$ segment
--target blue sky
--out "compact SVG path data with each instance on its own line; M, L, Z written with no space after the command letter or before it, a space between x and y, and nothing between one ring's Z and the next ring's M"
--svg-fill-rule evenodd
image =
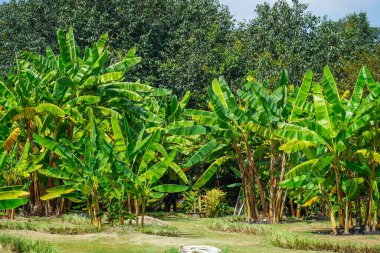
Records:
M350 13L362 11L366 11L370 22L372 26L380 27L380 0L301 0L301 2L309 4L309 10L314 13L321 16L326 15L330 18L336 20L345 16ZM252 19L255 14L254 12L256 5L265 2L265 0L218 0L223 4L228 6L235 19L240 21ZM273 3L277 0L266 0L266 2ZM4 0L0 0L0 2L5 2ZM291 2L291 0L286 1Z
M372 26L376 26L380 27L380 0L300 0L300 2L309 4L309 10L315 14L322 16L326 15L333 20L336 20L345 16L350 13L356 12L363 11L367 12L368 18ZM245 19L248 20L255 16L254 10L256 5L265 2L273 3L276 1L274 0L219 0L220 3L228 6L235 19L241 21ZM286 1L291 2L291 0Z

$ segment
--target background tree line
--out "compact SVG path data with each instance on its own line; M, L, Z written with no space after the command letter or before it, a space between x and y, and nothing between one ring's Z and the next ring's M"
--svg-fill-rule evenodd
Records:
M342 85L338 88L342 92L352 88L347 84L355 82L356 74L362 65L368 65L374 73L378 73L379 28L371 27L365 13L355 13L337 21L332 21L325 17L320 17L308 11L307 5L295 0L290 4L283 0L279 0L271 6L267 2L256 7L256 17L244 23L238 23L234 20L227 7L214 0L191 0L184 1L166 0L162 1L106 0L93 1L85 0L24 0L19 1L13 0L0 5L0 72L3 77L14 63L19 49L42 53L47 45L54 45L56 40L56 28L67 29L72 25L79 45L87 46L104 32L108 32L110 37L111 61L121 60L130 46L137 46L139 55L143 58L142 64L130 73L130 78L162 87L171 88L176 95L181 97L187 89L193 93L190 106L203 107L207 105L206 86L214 78L223 75L233 83L233 90L237 90L242 81L241 77L249 74L261 81L266 80L270 83L275 83L283 68L289 69L290 82L298 85L306 69L310 68L318 75L326 64L334 69L336 77Z

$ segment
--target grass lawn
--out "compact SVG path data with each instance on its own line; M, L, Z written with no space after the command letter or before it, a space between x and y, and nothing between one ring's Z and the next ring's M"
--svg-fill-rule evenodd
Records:
M171 218L164 218L166 223L179 229L180 233L178 237L171 237L151 235L136 232L131 229L113 228L109 228L99 233L71 235L53 234L45 232L26 230L18 230L2 229L3 234L26 237L36 239L48 242L60 252L102 252L145 252L149 253L162 252L174 253L179 246L184 245L209 245L219 247L225 252L263 252L314 252L310 251L295 250L273 247L263 236L255 235L250 235L242 233L235 233L212 231L207 227L215 220L211 219L204 219L182 218L175 217ZM318 240L338 240L343 242L348 241L358 243L366 243L370 245L376 245L380 246L380 235L336 236L317 234L311 232L316 231L322 231L329 228L329 222L299 222L274 225L268 225L280 230L290 232ZM38 224L38 226L66 226L70 227L75 226L83 226L79 224L74 225L59 218L34 218L22 222L32 222ZM313 251L316 252L325 252L323 251Z

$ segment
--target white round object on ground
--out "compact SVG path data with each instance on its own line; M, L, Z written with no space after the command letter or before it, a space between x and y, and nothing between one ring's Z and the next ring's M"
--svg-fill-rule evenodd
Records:
M211 246L197 245L190 245L188 246L181 246L180 251L182 253L219 253L222 251L219 249Z

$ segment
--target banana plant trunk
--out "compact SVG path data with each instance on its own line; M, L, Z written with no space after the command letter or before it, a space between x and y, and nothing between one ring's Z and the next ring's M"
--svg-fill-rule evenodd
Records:
M330 217L333 233L333 235L337 235L337 231L336 227L337 227L335 218L335 214L333 209L331 205L331 203L329 208L330 210Z
M268 213L266 205L266 203L262 187L260 179L258 173L257 167L254 160L252 152L247 139L246 140L246 145L248 158L248 162L250 169L253 169L253 171L256 181L258 189L259 190L260 200L262 204L263 210L263 214L265 218L268 218Z
M287 190L286 192L283 200L282 201L282 196L283 188L281 187L280 186L277 192L277 196L275 208L276 212L275 210L276 215L275 218L275 222L277 223L281 221L284 208L285 201L287 193ZM286 154L287 153L283 152L282 157L281 167L280 182L284 181L285 177L286 161Z
M339 217L339 225L342 229L345 225L345 212L343 207L341 206L344 206L343 197L343 192L341 186L341 178L340 173L339 158L336 156L335 155L334 162L334 169L335 177L336 189L337 197L339 205L338 213Z
M42 204L40 198L39 190L38 179L38 171L34 171L33 174L33 186L34 202L34 207L33 214L40 214L42 211Z
M380 228L380 214L379 216L380 210L380 198L377 205L378 206L377 211L377 217L375 217L376 225L377 223L376 229L379 230Z
M301 204L300 206L301 198L301 194L299 194L299 198L297 204L296 215L296 219L299 220L301 219Z
M122 197L121 199L120 197L119 203L120 207L119 212L119 225L122 226L124 225L124 221L123 210L124 205L123 207L124 202Z
M145 220L145 215L146 201L143 200L142 202L141 215L141 225L143 228Z
M275 201L275 186L276 182L275 175L275 153L274 146L272 141L270 141L270 182L269 201L269 221L275 223L276 212Z
M373 197L373 191L371 185L370 185L368 189L367 199L366 212L365 223L364 221L365 232L370 232L371 228L371 213Z
M134 201L135 211L135 220L137 226L139 223L139 205L137 197L136 197Z
M292 198L290 197L289 199L291 211L291 216L294 217L295 217L294 204L294 202Z
M362 217L360 209L361 205L361 199L360 194L357 194L356 203L356 227L362 227Z
M374 211L373 222L373 224L372 231L375 232L377 231L377 223L378 217L377 219L378 213L378 207L376 204L376 207Z
M101 227L102 223L100 214L100 210L99 197L98 193L95 189L94 194L95 202L94 204L96 224L97 227Z
M248 189L246 182L246 178L244 174L242 174L242 183L244 191L245 196L247 217L249 221L252 219L251 205L250 200Z
M252 171L248 169L245 163L245 159L243 158L241 148L237 145L236 144L235 149L238 155L238 164L240 168L243 188L246 200L247 216L250 222L252 222L257 219L258 215L258 211L257 204L255 196L255 191L254 193L255 188ZM252 196L253 203L251 202L248 185L247 184L247 178L250 185L250 189ZM254 206L255 213L254 217L252 211L252 206Z
M345 207L345 218L344 233L345 235L349 235L349 202L347 199Z
M284 210L286 202L288 191L287 189L285 192L281 206L279 218L280 219L276 222L280 222L282 219L284 212Z
M94 211L92 206L92 202L90 197L88 197L87 200L87 207L89 214L91 222L91 224L94 224L95 217L94 215Z

